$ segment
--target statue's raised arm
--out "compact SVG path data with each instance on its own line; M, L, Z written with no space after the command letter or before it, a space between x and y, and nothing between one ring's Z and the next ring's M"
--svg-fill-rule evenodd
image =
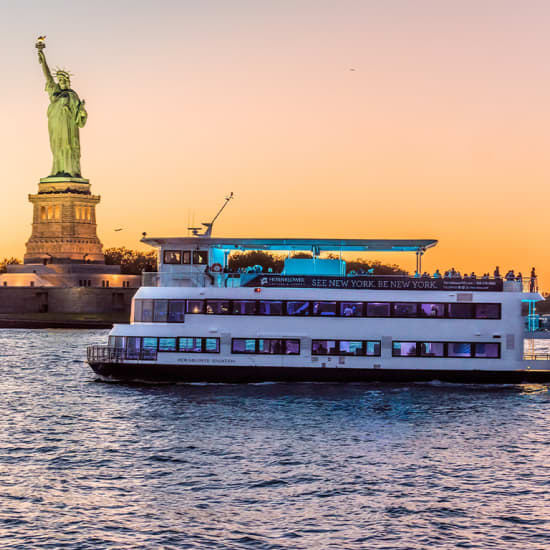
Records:
M53 156L53 164L50 177L64 177L81 178L79 128L83 127L88 119L84 100L81 101L76 92L71 88L70 73L66 70L57 69L55 73L56 81L52 75L43 51L45 47L44 37L39 37L36 46L39 60L46 78L46 84L45 88L48 93L50 100L47 113L50 145Z
M52 76L44 54L43 49L39 49L38 54L38 58L47 81L53 81L53 77Z

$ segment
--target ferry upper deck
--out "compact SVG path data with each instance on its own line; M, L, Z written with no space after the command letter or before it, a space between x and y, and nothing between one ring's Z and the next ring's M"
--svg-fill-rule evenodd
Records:
M434 239L296 239L274 238L213 238L207 235L179 238L143 238L142 242L159 249L159 272L144 272L142 285L167 287L176 286L229 288L244 287L295 288L321 288L369 290L427 290L484 292L491 291L532 292L534 301L541 298L531 280L504 280L500 278L422 276L422 256L439 242ZM385 252L413 253L416 257L416 275L377 275L367 272L359 273L347 272L345 259L341 255L347 252L374 253ZM232 273L229 268L230 253L247 251L282 252L288 254L281 273L266 272L260 265ZM309 258L291 256L299 252L309 253Z

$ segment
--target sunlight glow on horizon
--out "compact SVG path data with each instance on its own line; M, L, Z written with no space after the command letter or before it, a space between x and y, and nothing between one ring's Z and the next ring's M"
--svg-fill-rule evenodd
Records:
M549 199L550 83L546 52L550 51L550 5L535 1L528 11L516 3L489 1L445 5L434 1L377 3L346 0L335 4L305 0L264 5L248 1L162 2L73 3L61 0L48 5L32 0L23 4L0 5L0 18L9 23L0 37L3 50L9 52L4 69L16 84L3 87L1 145L4 154L3 177L4 214L0 221L0 256L22 257L30 231L32 209L26 198L50 169L46 112L48 101L33 42L40 32L47 34L46 55L51 66L66 66L75 74L71 85L86 102L90 120L81 132L83 173L102 200L97 209L98 233L105 248L123 245L138 249L142 231L151 236L186 236L189 221L209 222L229 191L237 196L216 223L213 235L243 237L434 238L440 243L423 257L425 269L492 272L495 266L527 272L535 265L543 283L550 282L550 260L545 252L549 226L544 208ZM413 254L375 256L414 270Z

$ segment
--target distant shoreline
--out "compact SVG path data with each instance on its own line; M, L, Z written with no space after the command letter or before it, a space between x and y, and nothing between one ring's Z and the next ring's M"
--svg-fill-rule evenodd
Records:
M128 316L124 314L89 314L67 313L30 313L25 314L0 314L0 329L12 328L19 329L50 329L55 328L78 329L111 329L115 323L125 324L130 322Z
M113 323L98 322L87 322L42 320L26 319L16 319L14 320L0 319L0 329L22 329L48 329L57 328L80 329L110 329L113 327Z

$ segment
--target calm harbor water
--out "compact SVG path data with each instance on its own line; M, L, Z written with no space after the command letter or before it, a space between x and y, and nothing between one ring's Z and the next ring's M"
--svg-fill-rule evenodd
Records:
M4 549L203 548L252 549L545 548L550 546L550 394L545 387L484 387L431 384L389 385L368 384L344 385L307 384L132 386L99 382L84 362L85 345L104 342L106 331L41 330L0 330L1 407L0 470L0 547Z

